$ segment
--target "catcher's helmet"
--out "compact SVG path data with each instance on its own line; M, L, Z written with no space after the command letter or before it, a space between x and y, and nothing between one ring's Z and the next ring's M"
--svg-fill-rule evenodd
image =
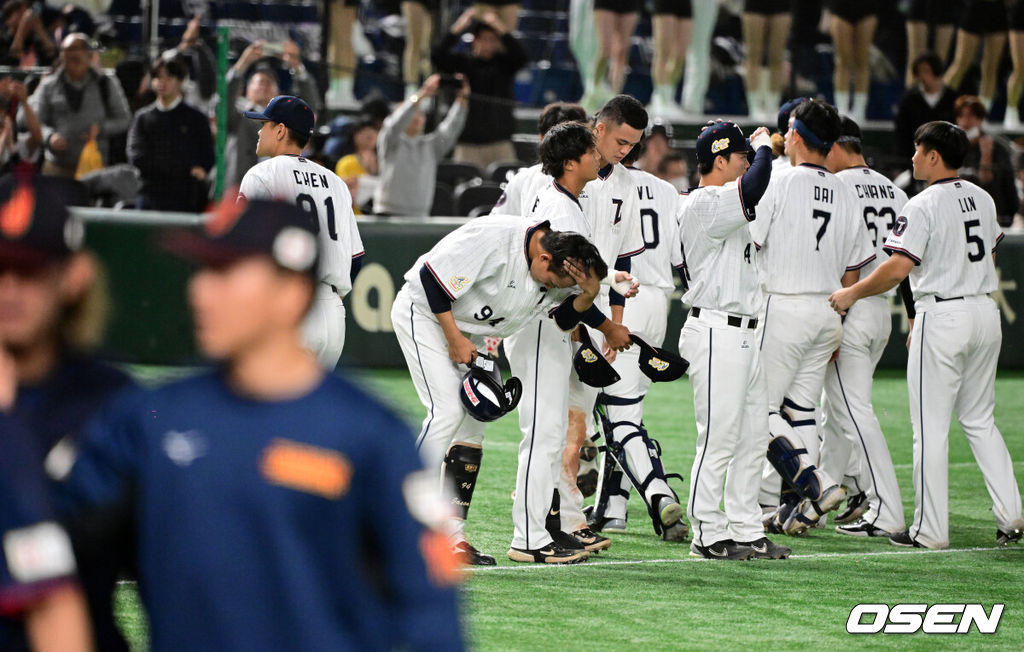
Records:
M642 336L631 332L630 337L640 350L639 365L642 372L654 382L674 381L681 377L687 370L689 366L689 362L680 356L661 348L655 347L644 340Z
M573 366L581 382L592 387L606 387L620 381L620 376L593 343L586 327L581 326L579 331L581 346L574 355Z
M470 416L479 421L488 422L493 421L505 415L517 406L522 394L522 383L517 377L511 377L503 386L500 370L496 359L486 354L478 354L462 379L460 397L464 408Z

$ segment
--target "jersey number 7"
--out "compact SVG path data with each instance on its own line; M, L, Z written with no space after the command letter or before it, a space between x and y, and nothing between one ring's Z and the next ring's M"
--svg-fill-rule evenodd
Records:
M820 251L820 243L825 233L831 218L831 213L818 209L814 209L812 215L812 219L823 219L822 223L816 234L816 245L815 250Z
M296 196L296 205L310 213L316 218L314 221L314 232L319 234L320 228L319 216L314 198L306 193ZM336 226L335 210L333 204L333 197L328 196L324 201L327 214L327 224L328 234L331 240L338 241L338 236Z

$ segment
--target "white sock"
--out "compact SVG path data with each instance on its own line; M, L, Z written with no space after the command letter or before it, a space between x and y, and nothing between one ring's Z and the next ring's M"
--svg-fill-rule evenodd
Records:
M980 102L982 103L986 110L986 112L990 111L993 102L993 98L989 97L979 97Z
M853 118L859 122L866 120L866 112L868 101L868 93L854 93L853 98L853 105L852 110Z
M834 95L835 97L835 104L837 109L840 114L844 114L849 110L850 104L850 93L845 91L835 91Z

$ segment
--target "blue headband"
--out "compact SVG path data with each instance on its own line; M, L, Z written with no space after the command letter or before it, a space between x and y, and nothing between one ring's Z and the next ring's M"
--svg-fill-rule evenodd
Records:
M830 150L833 144L832 142L825 142L820 139L799 119L793 118L793 127L810 146L825 150Z

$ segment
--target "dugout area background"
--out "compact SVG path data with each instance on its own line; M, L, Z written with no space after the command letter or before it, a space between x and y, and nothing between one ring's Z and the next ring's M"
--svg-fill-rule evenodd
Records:
M195 226L203 217L195 215L96 209L76 209L86 220L86 243L98 256L106 270L112 297L112 317L102 353L113 360L142 364L176 365L197 363L185 293L189 266L160 249L159 236L169 228ZM403 358L390 323L390 307L408 269L441 238L466 220L461 218L386 218L360 217L359 226L366 251L363 268L347 301L347 330L343 364L371 368L404 368ZM1000 276L1000 292L994 295L1002 313L1003 345L1000 357L1000 369L1024 369L1024 262L1024 235L1014 234L1005 236L997 251L997 271ZM893 334L879 366L890 368L905 367L907 320L898 296L892 299ZM675 351L678 334L685 315L679 300L673 301L665 347Z

